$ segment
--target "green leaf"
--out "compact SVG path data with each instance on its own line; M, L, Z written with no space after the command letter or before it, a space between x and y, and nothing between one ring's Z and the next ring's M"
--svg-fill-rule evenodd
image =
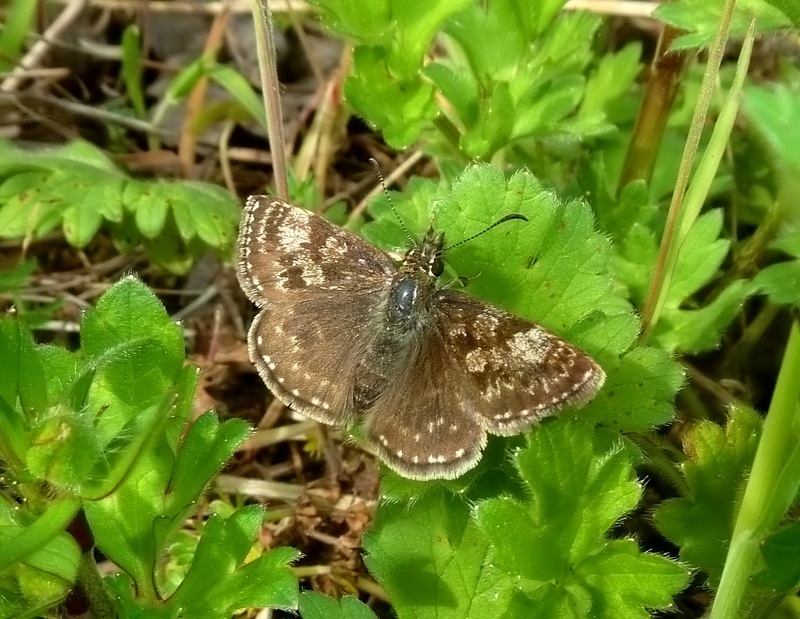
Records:
M570 134L578 137L598 134L609 129L602 111L589 107L583 113L579 108L586 86L585 73L593 57L591 43L601 20L587 13L553 16L562 3L532 3L515 0L507 0L482 6L473 4L445 22L444 30L461 49L427 67L425 71L449 101L463 129L459 144L462 151L467 157L487 159L511 142L537 136ZM493 40L493 45L484 45L485 40Z
M82 248L86 246L98 232L101 226L103 219L102 213L97 209L96 205L87 200L79 202L65 209L63 215L63 229L68 242L75 247Z
M409 504L383 503L378 509L373 527L365 536L366 564L386 590L398 615L426 619L478 619L495 615L508 599L510 590L487 558L488 543L470 517L470 508L466 501L438 487Z
M684 371L666 351L651 347L639 347L626 353L616 361L603 364L608 376L606 383L594 400L577 413L576 417L625 431L644 431L670 422L674 416L673 400L684 381Z
M688 571L665 557L640 551L634 540L608 540L605 535L618 520L635 508L641 496L641 486L636 480L632 465L637 452L606 431L594 430L584 424L558 420L543 425L528 438L528 446L515 456L520 472L529 489L530 499L498 498L479 503L476 512L478 524L492 545L491 561L504 575L504 584L530 599L531 603L514 602L537 612L529 616L586 617L649 617L647 609L665 609L671 605L672 597L688 584ZM508 536L509 529L518 533Z
M771 301L778 304L793 305L800 305L800 260L791 260L770 265L761 270L754 278L752 282L759 292L769 297Z
M354 49L352 71L345 84L345 97L357 112L382 130L386 141L398 147L407 146L418 137L424 125L436 116L433 86L419 79L424 57L443 21L467 5L467 0L394 0L372 3L368 10L362 3L317 0L316 5L321 6L330 26L358 42Z
M77 502L72 502L72 509L67 511L67 519L62 508L70 501L58 501L51 503L47 513L30 524L31 515L25 509L3 497L0 501L0 562L4 564L3 574L0 578L0 617L14 618L46 616L45 610L63 600L75 583L80 559L80 550L74 539L63 530L74 515L78 506Z
M263 508L259 506L249 506L240 509L226 519L214 514L207 521L191 567L183 583L169 601L171 607L182 612L187 616L212 619L229 615L238 609L249 606L295 609L298 604L298 583L286 564L296 559L299 553L292 548L279 548L242 565L254 541L264 515Z
M684 449L689 458L680 466L689 488L688 496L667 500L657 507L654 513L654 520L657 527L667 538L680 547L680 559L700 568L709 575L709 584L715 588L719 582L733 529L736 509L748 477L761 429L761 421L758 415L746 407L734 407L725 429L710 421L701 421L690 428L686 435Z
M800 522L796 521L788 526L781 528L770 535L762 542L761 551L766 564L765 568L753 576L753 581L756 586L771 589L789 594L800 586L800 563L797 558L800 554Z
M132 251L144 243L153 262L176 273L185 273L199 256L206 252L209 245L222 253L231 246L236 235L240 210L237 201L222 188L199 182L181 182L143 181L126 178L97 148L79 140L62 147L30 153L9 146L0 149L0 238L40 237L61 225L68 241L75 247L84 247L95 237L105 221L110 222L115 245L122 251Z
M745 301L757 288L755 280L751 282L735 281L726 287L715 299L703 307L695 310L674 309L667 313L663 323L658 325L655 332L658 341L668 350L678 350L684 353L695 354L713 349L719 346L725 330L739 314Z
M728 240L719 238L723 223L722 209L715 209L702 214L694 223L681 247L665 303L665 307L675 308L718 275L718 270L729 250L730 244Z
M78 500L71 498L64 498L52 501L45 513L36 515L24 514L20 518L19 507L15 509L4 498L0 503L0 551L0 572L21 561L33 567L44 570L53 569L53 574L58 574L59 570L53 568L61 568L61 573L69 580L74 579L77 566L77 556L80 552L74 539L65 534L65 530L78 511L80 504Z
M598 65L586 83L585 92L580 105L581 114L606 113L608 108L619 98L625 94L635 82L640 70L640 61L642 50L641 43L637 42L627 45L614 54L608 54L600 58Z
M299 607L301 619L373 619L377 617L369 607L353 597L345 596L338 600L326 596L314 591L304 591L300 594Z
M89 358L99 359L103 355L106 359L99 369L90 394L90 406L105 410L98 422L97 431L110 438L116 434L143 409L156 405L161 401L180 372L184 356L183 336L179 327L169 317L163 307L146 286L133 277L126 277L106 292L93 310L86 314L82 328L82 352Z
M419 136L424 125L435 117L436 111L433 87L415 77L409 78L397 77L387 74L386 66L387 62L386 51L380 48L361 46L354 50L352 72L345 83L344 92L348 103L372 125L380 128L387 143L398 149L407 147Z
M216 64L208 69L208 76L225 89L250 115L253 119L259 122L262 127L266 129L267 123L263 103L260 96L256 93L247 80L239 73L230 67L223 65Z
M231 456L237 447L251 432L249 425L242 419L230 419L222 425L213 413L208 412L199 417L191 426L177 453L174 475L168 499L175 509L182 508L201 494L205 486Z
M6 9L2 31L0 31L0 71L6 73L11 71L15 66L18 58L20 58L28 35L34 24L37 5L26 0L13 0Z
M704 0L680 0L682 1L660 4L654 13L655 17L680 30L690 33L678 37L671 45L671 50L679 50L707 46L713 41L721 19L723 2L719 0L710 1ZM756 20L758 27L757 34L786 28L792 25L790 20L780 11L762 0L743 0L736 3L730 26L730 37L740 39L744 37L752 20Z
M747 116L748 123L763 137L780 160L795 168L800 167L800 155L795 147L800 139L800 107L797 89L777 81L768 87L750 83L744 90L743 109Z

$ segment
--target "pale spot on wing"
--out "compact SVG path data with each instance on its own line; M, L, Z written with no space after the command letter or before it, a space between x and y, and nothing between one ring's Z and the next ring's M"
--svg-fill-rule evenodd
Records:
M477 349L467 353L466 358L466 366L468 370L473 373L478 373L483 372L487 364L487 358L483 350Z
M537 365L544 361L551 349L552 340L545 331L537 327L534 327L527 331L514 334L509 340L508 345L511 351L526 363Z
M309 287L320 286L325 283L325 277L323 273L322 267L318 264L312 262L308 262L303 265L301 276L305 284Z
M307 251L303 246L310 244L310 236L309 229L306 222L295 216L297 212L293 210L287 214L286 219L277 229L278 243L282 250L289 252Z
M327 259L336 259L336 257L342 257L347 253L348 249L347 245L336 237L331 236L326 239L324 246L320 250L321 255Z
M497 316L490 312L484 312L477 315L475 319L474 326L476 332L486 334L490 337L494 337L496 333L496 330L499 324L499 320Z

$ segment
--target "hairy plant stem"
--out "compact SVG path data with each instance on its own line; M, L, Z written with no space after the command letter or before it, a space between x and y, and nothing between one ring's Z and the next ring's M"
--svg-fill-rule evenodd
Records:
M800 324L796 319L793 323L764 427L738 514L719 587L709 619L731 619L742 617L740 610L749 578L752 574L762 541L768 532L777 525L797 491L796 475L786 469L796 466L796 438L800 420Z

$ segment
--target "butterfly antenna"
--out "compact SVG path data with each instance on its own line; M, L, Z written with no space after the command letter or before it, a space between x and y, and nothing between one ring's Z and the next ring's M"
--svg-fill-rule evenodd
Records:
M501 224L511 220L516 220L529 221L527 217L521 214L516 213L512 213L501 218L480 232L458 242L445 248L444 251L449 251L449 250L466 243L482 235Z
M390 195L386 186L385 180L380 168L379 163L373 158L368 159L374 167L385 195L386 196L392 210L406 235L415 246L417 243L413 236L410 233L399 214Z

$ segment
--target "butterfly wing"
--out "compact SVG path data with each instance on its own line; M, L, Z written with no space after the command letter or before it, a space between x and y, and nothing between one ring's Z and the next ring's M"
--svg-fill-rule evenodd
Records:
M471 404L476 394L470 385L465 385L461 370L445 352L442 334L438 329L430 328L417 335L393 381L365 414L366 439L381 460L404 477L415 479L451 479L459 476L477 464L486 443L486 431Z
M544 418L567 406L584 404L596 394L604 382L605 374L598 364L583 352L535 323L519 318L465 294L444 290L436 293L433 324L420 333L396 380L376 402L366 417L367 439L380 458L401 475L416 479L456 478L471 468L479 461L488 433L507 436L522 433Z
M253 321L248 334L250 356L264 382L281 401L315 420L330 424L349 423L355 369L367 343L364 324L372 320L384 302L395 268L387 256L355 235L303 209L269 196L251 196L247 202L239 235L238 279L247 296L263 310Z
M489 433L507 436L522 433L544 418L568 406L581 406L593 398L605 382L605 373L596 362L582 351L541 326L510 314L489 304L457 291L441 290L437 294L436 306L439 312L438 324L444 344L442 352L459 365L459 374L474 396L469 406Z
M396 270L388 256L356 235L311 212L274 197L255 194L247 199L239 232L237 275L242 288L253 303L262 308L310 295L318 297L327 293L348 293L387 286Z

